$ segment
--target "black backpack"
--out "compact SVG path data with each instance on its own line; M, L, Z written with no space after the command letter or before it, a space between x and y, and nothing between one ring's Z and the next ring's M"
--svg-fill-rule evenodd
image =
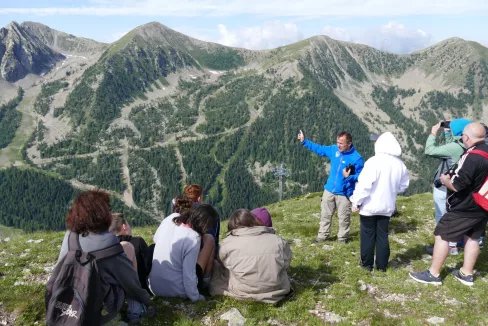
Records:
M68 325L72 326L101 325L101 315L104 296L102 291L104 280L100 276L97 264L98 260L109 258L124 253L122 246L118 243L108 248L88 253L82 251L79 241L79 234L69 233L68 246L69 250L66 255L57 265L48 281L45 295L46 313L46 325Z

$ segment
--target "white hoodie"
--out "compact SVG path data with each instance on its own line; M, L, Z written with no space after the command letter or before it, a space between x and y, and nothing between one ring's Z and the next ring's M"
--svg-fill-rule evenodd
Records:
M366 161L363 169L360 174L353 194L350 199L354 207L360 207L360 215L369 216L377 215L386 216L391 216L395 209L396 198L397 194L405 191L409 184L409 180L408 171L404 163L398 157L401 153L401 148L398 142L390 132L384 132L377 140L375 144L375 155Z

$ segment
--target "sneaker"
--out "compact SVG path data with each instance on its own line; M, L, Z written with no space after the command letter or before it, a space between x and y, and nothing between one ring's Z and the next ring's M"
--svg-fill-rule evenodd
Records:
M409 276L416 281L421 283L428 284L438 285L442 285L442 280L440 277L436 277L432 275L428 269L424 271L415 273L413 272L409 272Z
M428 253L426 254L433 255L434 247L433 245L426 245L425 247L425 251Z
M478 241L479 244L479 248L482 249L484 245L484 237L480 237Z
M461 271L462 270L453 270L452 273L453 276L459 281L463 284L469 286L473 286L474 284L474 276L472 275L463 275Z
M449 255L458 255L459 253L459 251L457 247L449 247Z

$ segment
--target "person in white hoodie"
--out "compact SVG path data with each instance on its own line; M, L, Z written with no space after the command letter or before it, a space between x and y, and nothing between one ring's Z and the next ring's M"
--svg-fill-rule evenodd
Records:
M374 264L374 252L376 246L376 268L382 271L386 271L390 252L388 237L389 220L395 210L396 196L407 189L409 182L408 170L400 158L401 152L401 146L391 132L385 132L380 135L375 144L375 155L367 160L359 176L353 195L351 196L352 208L354 212L360 211L360 228L361 264L365 269L372 271Z

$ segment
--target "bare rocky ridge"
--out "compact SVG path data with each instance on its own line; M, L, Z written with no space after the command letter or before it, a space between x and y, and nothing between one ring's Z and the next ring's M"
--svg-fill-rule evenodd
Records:
M54 51L41 41L31 32L15 22L12 22L4 28L0 28L0 56L1 60L0 67L0 76L8 81L13 82L23 78L29 73L41 74L51 69L56 62L63 59L63 55Z
M91 54L103 51L109 44L99 42L89 39L79 37L56 30L42 24L34 22L22 22L21 27L37 36L37 38L57 52L75 54Z

